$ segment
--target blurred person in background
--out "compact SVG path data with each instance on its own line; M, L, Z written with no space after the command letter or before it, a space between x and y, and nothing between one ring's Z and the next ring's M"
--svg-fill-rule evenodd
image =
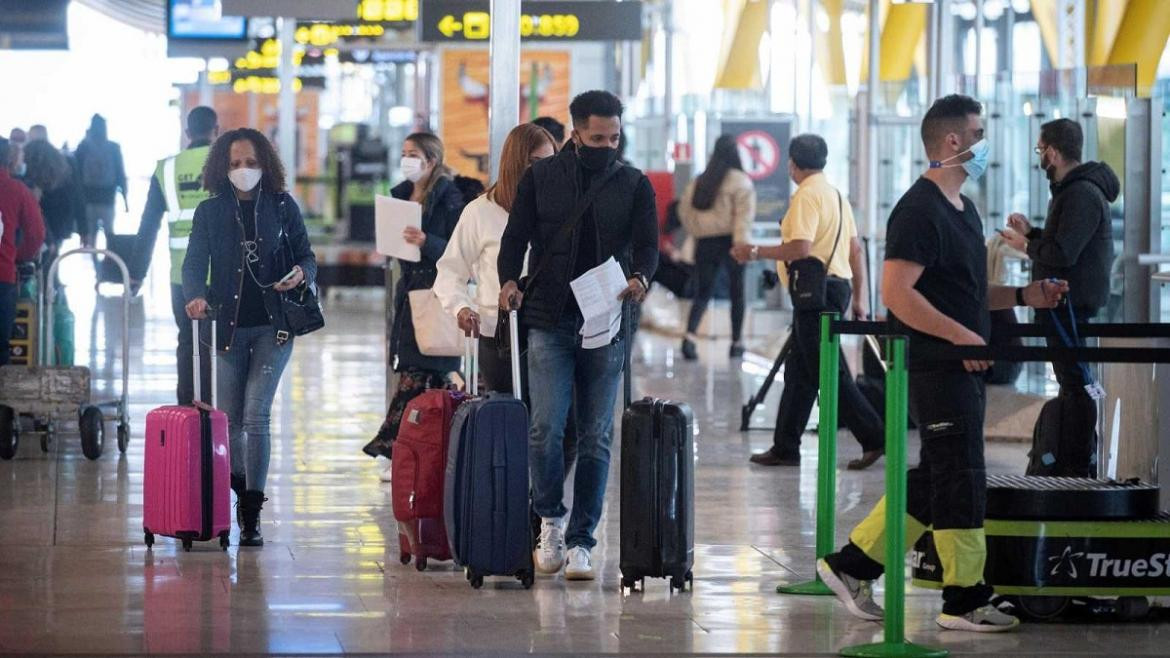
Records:
M7 168L0 167L0 366L9 362L9 342L15 318L18 285L17 264L37 259L44 237L44 224L36 198L26 186L12 177ZM13 147L8 139L0 138L0 162L9 162Z
M102 227L107 237L107 243L114 233L115 201L120 191L127 213L129 209L127 197L127 181L121 149L118 144L108 139L106 119L96 113L92 118L90 127L75 153L86 206L85 228L82 232L82 244L92 248L97 230Z
M65 156L48 142L43 139L34 139L29 141L24 150L24 157L27 168L25 182L38 200L46 229L45 241L46 251L44 263L48 264L58 255L61 243L71 237L84 223L84 202L75 180L74 172Z

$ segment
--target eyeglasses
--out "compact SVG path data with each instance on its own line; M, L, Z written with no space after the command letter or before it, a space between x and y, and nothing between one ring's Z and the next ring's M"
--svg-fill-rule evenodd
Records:
M1042 154L1050 145L1042 145L1044 146L1037 145L1033 150L1036 155Z

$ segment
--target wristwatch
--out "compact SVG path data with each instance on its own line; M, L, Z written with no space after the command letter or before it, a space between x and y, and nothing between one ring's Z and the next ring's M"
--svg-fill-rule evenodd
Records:
M750 253L750 257L752 261L758 260L759 256L759 245L752 245Z
M639 272L634 272L632 277L637 279L642 286L644 291L648 291L649 287L649 283L647 279L643 274Z
M1024 287L1017 287L1015 290L1015 300L1017 306L1027 306L1027 305L1024 299Z

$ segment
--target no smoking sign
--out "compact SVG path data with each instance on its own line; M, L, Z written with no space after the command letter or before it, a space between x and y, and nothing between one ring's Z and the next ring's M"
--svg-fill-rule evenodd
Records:
M765 179L774 173L779 166L780 154L779 146L773 137L767 133L756 130L752 130L740 134L737 138L737 145L744 172L752 179L757 181Z

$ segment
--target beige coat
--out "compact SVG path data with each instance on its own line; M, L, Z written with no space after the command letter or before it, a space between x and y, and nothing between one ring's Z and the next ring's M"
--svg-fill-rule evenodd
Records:
M689 183L678 205L679 218L683 226L692 237L702 238L732 235L734 243L748 243L751 224L754 220L756 209L756 196L751 179L742 171L731 169L725 177L711 209L698 210L693 207L692 200L695 189L695 180Z

